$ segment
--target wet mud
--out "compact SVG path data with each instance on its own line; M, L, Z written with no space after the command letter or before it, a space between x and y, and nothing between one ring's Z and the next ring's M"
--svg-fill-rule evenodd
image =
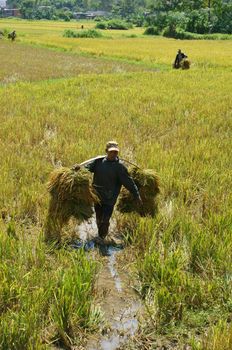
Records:
M105 259L105 263L99 275L96 285L97 292L100 299L99 305L104 315L104 324L102 328L102 335L88 341L86 349L89 350L116 350L133 338L137 331L139 326L139 315L141 311L141 303L131 287L131 282L130 278L127 274L117 263L117 255L125 252L116 250L116 252L112 246L111 251L111 255Z
M89 338L85 348L87 350L116 350L121 348L134 338L139 327L139 318L141 314L142 306L139 298L134 291L132 287L132 279L123 263L124 257L126 262L126 251L119 246L111 245L109 242L108 249L109 256L102 257L102 267L97 278L95 287L97 295L97 302L103 314L103 320L100 332ZM94 218L87 224L85 223L78 227L79 235L82 241L87 241L93 239L97 233L97 228ZM115 228L113 223L109 236L114 242L120 240L115 233Z

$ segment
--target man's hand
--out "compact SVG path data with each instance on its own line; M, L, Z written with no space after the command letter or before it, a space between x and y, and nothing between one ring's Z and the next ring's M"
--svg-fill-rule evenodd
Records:
M144 210L144 206L143 201L140 195L137 197L137 207L138 211L140 214L140 215L144 217L145 215L146 217Z
M137 202L139 206L143 206L143 202L141 197L140 194L137 198Z
M73 165L71 169L75 171L76 171L80 170L81 166L80 165L76 163L76 164Z

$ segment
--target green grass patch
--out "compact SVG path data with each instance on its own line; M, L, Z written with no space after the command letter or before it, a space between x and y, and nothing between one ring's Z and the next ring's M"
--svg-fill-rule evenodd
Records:
M159 29L157 27L151 26L149 27L147 27L144 32L143 34L146 35L159 35L160 33Z
M133 28L133 26L132 24L122 20L116 19L111 19L113 20L105 21L106 22L102 21L97 23L95 27L98 29L102 29L103 30L107 29L112 30L127 30Z
M166 27L163 32L163 36L171 38L179 39L184 40L232 40L232 35L230 34L215 33L211 34L200 34L189 32L184 31L180 29L173 29L169 27Z
M94 29L82 30L76 31L68 29L64 31L63 36L67 38L98 38L103 37L102 33Z

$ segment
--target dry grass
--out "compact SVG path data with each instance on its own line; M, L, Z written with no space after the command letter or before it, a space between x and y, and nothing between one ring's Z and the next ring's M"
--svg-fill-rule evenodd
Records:
M218 322L220 323L213 327L212 328L207 336L202 341L202 343L200 347L200 350L230 350L232 347L232 325L225 322Z
M13 83L26 80L29 81L50 79L57 78L65 78L77 76L81 74L88 74L93 73L97 74L110 73L121 73L129 71L137 71L143 68L129 64L95 58L79 56L72 54L25 45L21 45L1 40L0 43L1 58L0 71L0 83L5 84Z

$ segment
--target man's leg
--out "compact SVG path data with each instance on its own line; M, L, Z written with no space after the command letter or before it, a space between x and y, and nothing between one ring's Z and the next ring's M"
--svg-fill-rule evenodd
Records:
M100 225L101 225L103 213L102 206L101 204L96 204L94 208L95 210L96 217L96 221L98 229L99 230Z
M102 219L99 231L99 236L103 239L107 236L109 228L110 223L110 219L112 215L114 207L115 206L105 205L103 203L102 207L102 211L103 215L102 214Z
M110 223L110 219L112 215L114 207L114 206L107 205L101 204L103 205L97 205L95 206L96 218L98 229L98 233L100 238L104 239L107 236L109 228Z

